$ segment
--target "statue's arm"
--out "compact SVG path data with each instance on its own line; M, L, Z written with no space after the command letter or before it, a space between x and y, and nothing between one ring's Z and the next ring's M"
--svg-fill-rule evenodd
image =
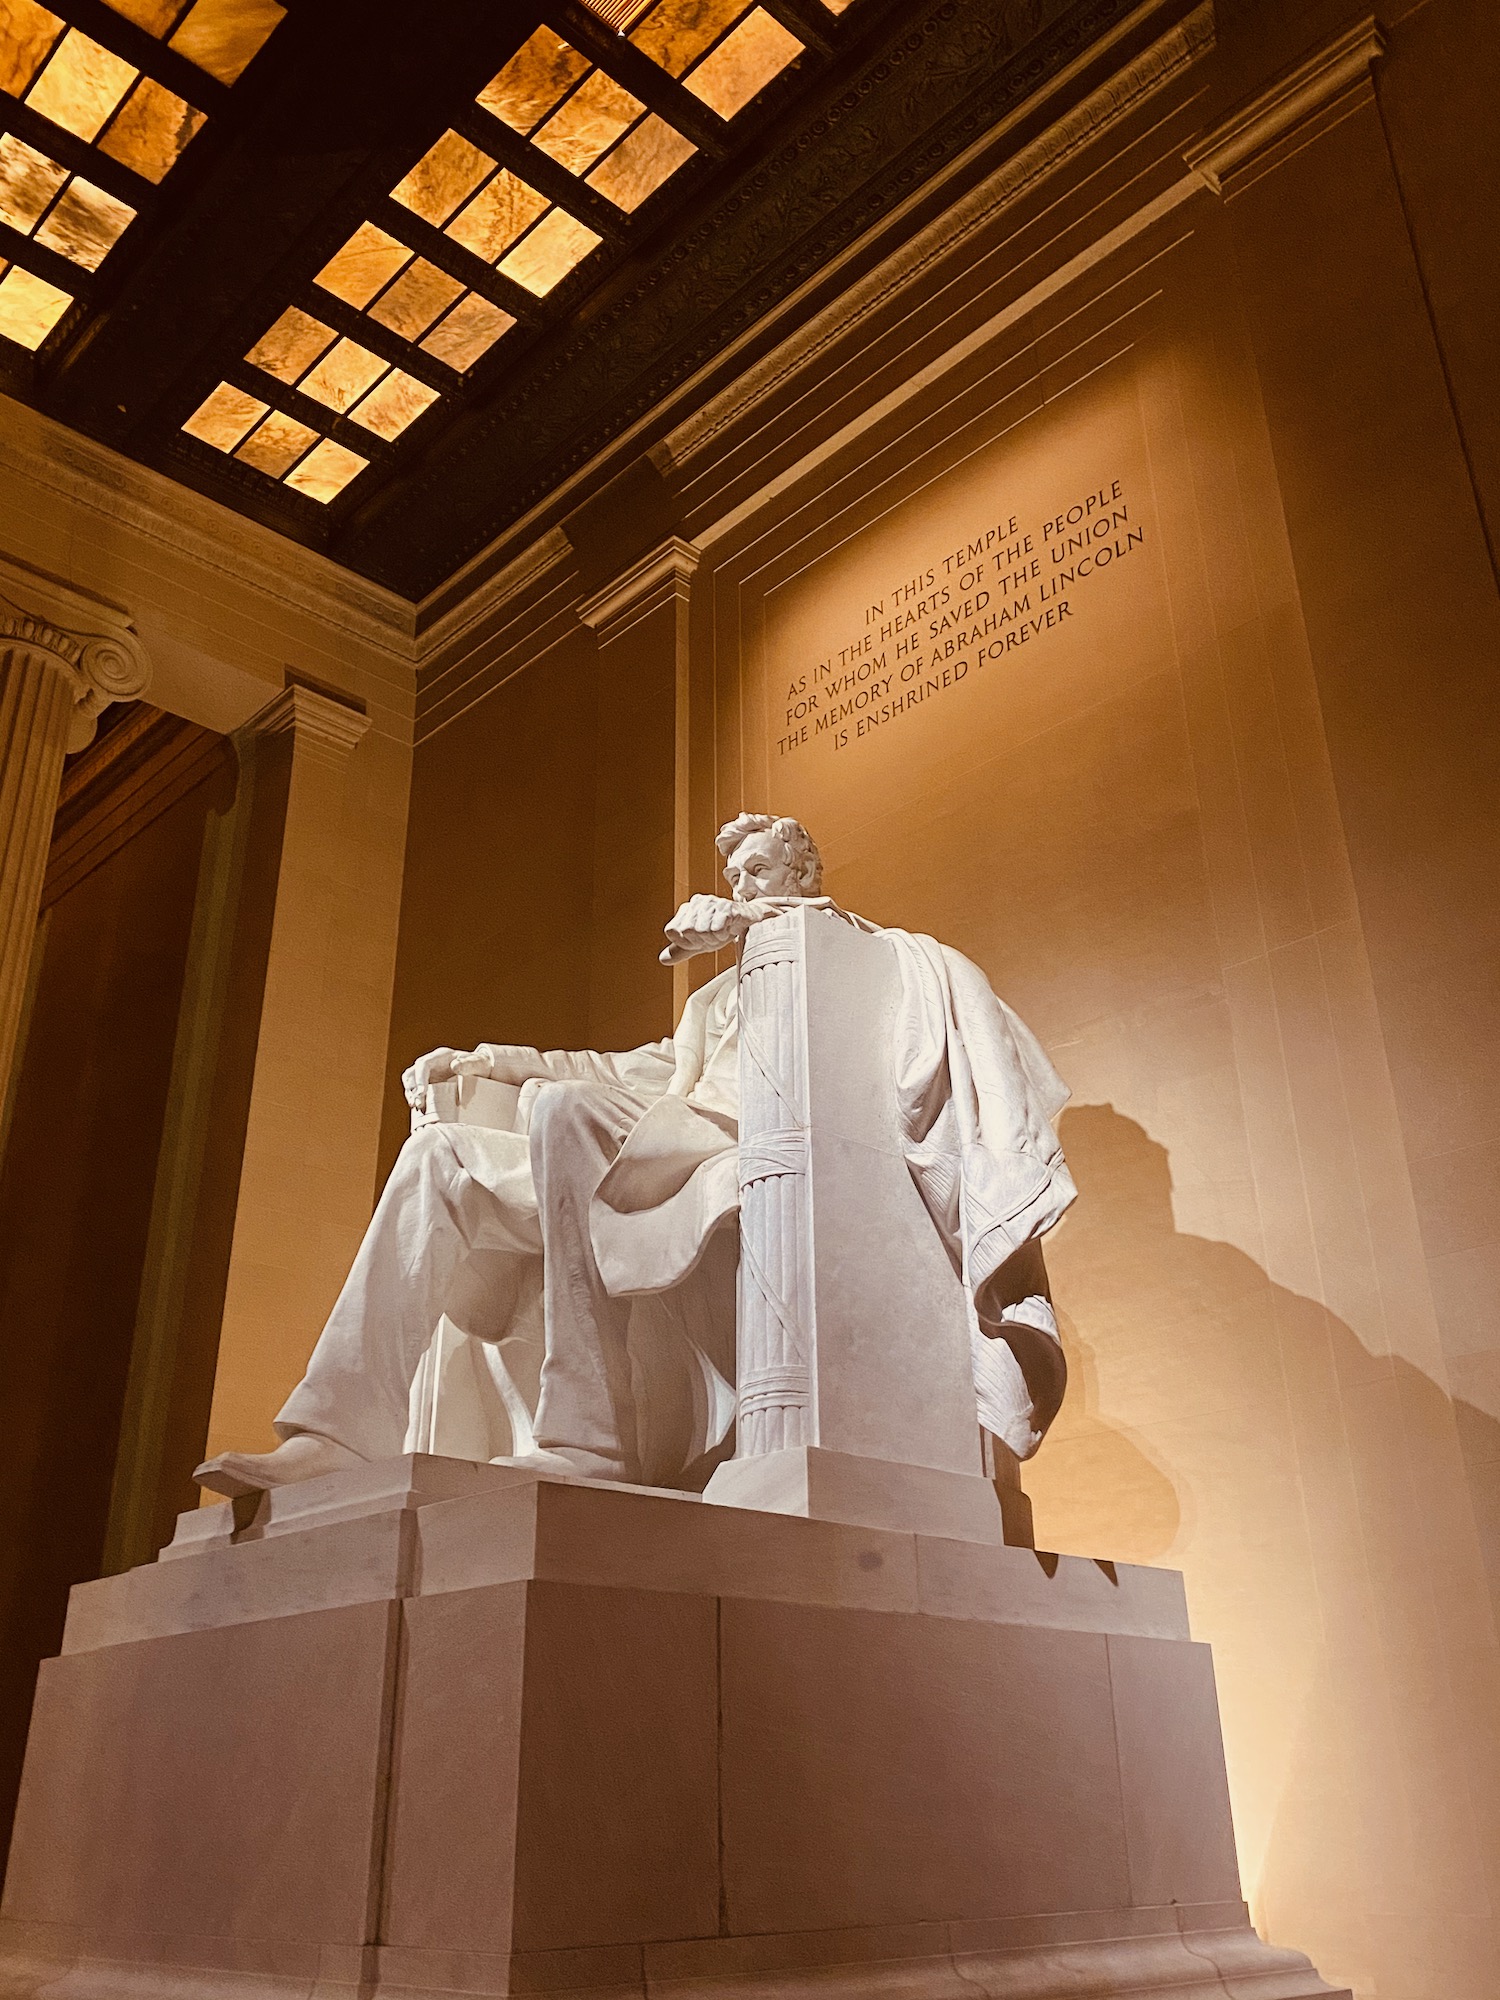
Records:
M543 1051L527 1046L482 1044L472 1054L453 1063L455 1074L489 1075L501 1081L519 1084L535 1078L564 1081L575 1080L619 1085L649 1096L662 1095L671 1079L675 1060L673 1042L664 1040L626 1051L559 1050Z

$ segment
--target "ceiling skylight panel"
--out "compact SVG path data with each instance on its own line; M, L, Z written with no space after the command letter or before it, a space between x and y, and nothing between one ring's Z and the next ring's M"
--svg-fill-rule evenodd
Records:
M335 331L295 306L286 310L246 356L247 361L288 385L294 385L335 340Z
M37 349L73 301L72 295L18 266L12 265L0 279L0 335L30 350Z
M558 110L532 135L532 142L576 176L585 173L642 115L647 107L637 98L603 71L595 70L564 101Z
M481 295L472 292L465 295L420 342L422 350L460 372L467 370L515 323L514 318Z
M318 440L319 434L308 426L282 412L271 410L234 453L238 459L275 478L280 478L295 465Z
M317 275L316 283L406 341L421 343L422 349L461 373L514 324L514 318L373 224L365 222ZM547 205L538 197L536 214Z
M589 60L553 31L545 27L539 28L479 95L477 102L522 136L528 135L570 88L589 72Z
M27 102L28 107L154 183L160 183L204 122L204 114L164 85L32 0L0 0L0 86Z
M198 0L189 7L170 37L168 45L227 86L234 84L284 17L285 9L275 0Z
M350 413L352 419L391 442L438 399L438 391L399 369L394 369L381 380Z
M332 500L370 461L235 386L222 382L181 427L187 434L324 504ZM3 311L3 286L0 282L0 307Z
M494 170L499 163L450 129L391 191L392 198L435 227L441 227Z
M600 237L563 209L554 206L498 265L502 274L538 296L544 296L600 242Z
M364 308L414 257L411 250L372 223L365 222L317 275L315 282L352 307Z
M479 95L477 103L620 208L630 213L695 153L695 147L612 76L596 68L552 30L539 28ZM732 0L722 25L730 24L745 11L745 0Z
M61 18L32 0L0 0L0 89L20 98L35 78L66 26Z
M325 439L284 479L287 485L324 504L333 500L370 462L331 439Z
M696 150L695 146L661 118L653 114L647 117L601 160L586 177L587 184L626 212L631 212L670 177Z
M419 257L382 294L370 308L370 317L406 340L415 341L466 291L463 283Z
M76 29L70 29L27 91L26 101L30 107L85 141L92 141L121 102L140 71Z
M756 8L683 77L683 84L723 118L730 119L803 52L803 44L763 9Z
M112 10L128 19L227 86L234 84L286 15L280 0L105 0Z
M97 270L121 233L135 217L136 210L79 176L74 176L36 232L35 240L88 270Z
M13 134L0 135L0 220L87 270L96 270L137 211L48 157Z
M629 31L628 39L672 76L679 77L748 11L748 0L661 0Z
M488 263L497 260L550 206L547 198L506 169L496 174L448 225L445 233Z
M221 383L182 426L186 433L223 452L230 452L269 409L269 404L227 383Z
M389 368L389 363L351 339L342 338L297 384L302 392L338 412L347 411Z
M156 184L161 181L205 122L205 115L154 79L143 75L97 142L102 151Z

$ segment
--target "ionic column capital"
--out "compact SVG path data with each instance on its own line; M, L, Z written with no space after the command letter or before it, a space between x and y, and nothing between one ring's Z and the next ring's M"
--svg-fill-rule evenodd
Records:
M69 751L81 749L93 738L99 714L111 703L142 696L151 680L151 662L126 610L11 557L0 555L0 653L13 660L20 656L60 675L67 687L72 706L66 746Z

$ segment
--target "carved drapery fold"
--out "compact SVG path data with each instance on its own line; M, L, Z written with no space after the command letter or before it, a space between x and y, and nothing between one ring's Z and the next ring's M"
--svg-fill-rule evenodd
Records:
M65 754L84 747L94 735L99 714L112 702L141 695L151 675L145 651L122 611L24 565L0 557L0 1100L8 1089L20 1027L35 929Z

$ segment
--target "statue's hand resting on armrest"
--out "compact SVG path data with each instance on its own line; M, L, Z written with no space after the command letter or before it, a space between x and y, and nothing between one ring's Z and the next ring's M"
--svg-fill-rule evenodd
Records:
M442 1047L421 1057L403 1072L402 1085L406 1100L414 1110L425 1108L427 1087L453 1077L481 1077L518 1085L533 1077L547 1075L547 1069L537 1049L522 1045L488 1045L468 1053Z
M710 894L696 894L686 900L665 928L668 945L660 954L660 962L670 966L702 953L715 952L737 942L750 927L755 918L755 911L745 903Z

